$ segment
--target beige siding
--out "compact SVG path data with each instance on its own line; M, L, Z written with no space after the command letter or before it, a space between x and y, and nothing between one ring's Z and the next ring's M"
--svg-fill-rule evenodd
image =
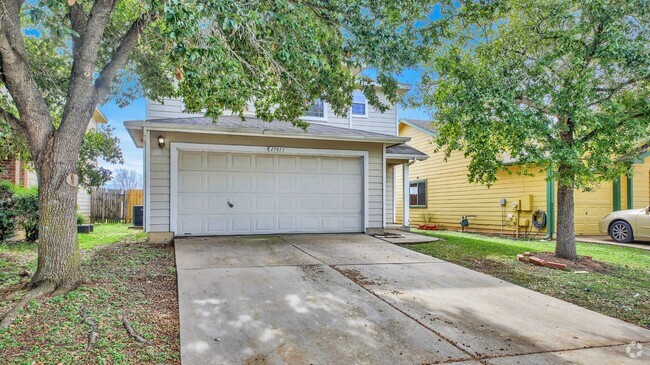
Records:
M344 117L335 115L330 106L325 104L327 119L326 121L318 120L311 121L314 123L319 123L328 124L343 128L350 128L369 131L389 135L397 135L396 122L397 112L396 108L392 108L384 113L382 113L374 107L368 106L368 117L364 117L352 116L352 120L349 116ZM183 112L181 99L164 99L163 103L147 100L147 119L194 117L202 116L202 114L191 114ZM382 94L378 95L382 102L387 103L386 97ZM254 110L250 106L249 110Z
M394 224L394 171L395 165L388 165L386 169L386 224Z
M90 196L84 188L79 188L77 195L77 212L79 213L88 219L90 218L91 206L91 201Z
M221 136L202 134L159 132L151 131L151 141L147 145L152 146L150 153L151 157L150 174L150 232L168 232L170 228L170 151L169 146L162 149L158 148L156 138L159 134L163 134L168 142L167 146L175 142L215 144L259 146L282 146L295 148L337 149L348 150L369 150L369 190L368 194L369 220L369 228L381 228L383 212L382 181L382 151L383 145L378 143L358 143L270 138L258 138L234 136Z

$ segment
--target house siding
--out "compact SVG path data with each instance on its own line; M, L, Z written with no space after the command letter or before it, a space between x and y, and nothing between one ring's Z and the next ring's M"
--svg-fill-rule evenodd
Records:
M325 104L327 119L326 121L318 120L310 121L313 123L319 123L331 125L343 128L349 128L390 135L397 135L397 112L396 108L391 108L383 113L368 104L368 117L363 117L351 116L339 116L335 115L330 106ZM147 120L167 118L196 117L204 116L199 114L184 113L182 109L182 100L166 98L162 103L149 100L147 102ZM387 99L383 94L379 94L379 100L384 103L388 103ZM254 108L250 107L251 115Z
M454 152L446 162L443 154L434 152L431 136L402 123L399 128L399 136L413 137L408 144L429 155L429 159L417 162L410 167L410 180L427 179L427 208L410 208L411 225L417 225L423 223L424 214L431 214L434 223L453 230L460 229L459 223L462 215L477 215L476 219L471 217L469 230L500 232L502 212L499 203L501 198L506 198L504 217L511 213L516 214L510 204L526 195L532 195L533 199L532 209L546 210L546 172L530 167L528 172L535 176L524 176L519 174L521 167L513 166L497 174L497 180L491 188L483 185L469 183L467 179L468 160L459 152ZM613 210L613 182L603 182L591 192L575 191L575 235L599 235L598 223L601 218ZM642 208L650 205L650 158L646 158L643 163L634 165L636 172L633 178L633 190L634 208ZM403 204L401 183L396 185L396 215L398 224L403 222L402 208ZM627 205L626 177L621 177L621 209L631 209ZM502 230L508 234L516 234L516 227L505 225ZM520 219L531 219L532 211L520 212ZM401 181L401 168L396 171L396 181ZM538 230L532 228L533 235ZM525 232L522 226L520 233ZM557 203L555 213L557 218Z
M386 168L386 203L386 218L385 222L388 224L394 224L394 182L394 173L395 165L388 165Z
M361 150L369 152L368 168L369 172L368 191L368 228L381 228L383 215L382 176L383 167L382 152L383 145L379 143L356 143L289 139L258 137L260 138L223 135L216 135L189 133L150 131L150 141L145 146L150 146L150 168L149 183L150 191L149 232L170 232L170 150L168 146L172 143L176 142L233 145L262 146L281 146L294 148L336 149L347 150ZM159 134L164 135L168 145L163 149L158 148L156 139Z

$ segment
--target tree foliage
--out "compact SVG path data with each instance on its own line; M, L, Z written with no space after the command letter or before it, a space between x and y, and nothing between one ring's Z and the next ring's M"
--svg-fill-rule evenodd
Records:
M93 188L102 186L112 179L112 172L99 164L102 161L112 164L123 164L123 158L121 150L119 146L119 138L113 135L114 128L107 126L99 126L97 129L88 131L85 135L80 152L80 157L77 163L77 173L79 177L79 183L81 187L89 191ZM22 163L28 163L32 162L30 153L25 141L24 137L13 132L10 125L0 120L0 159L14 158L18 157Z
M421 92L414 102L432 109L440 133L435 143L448 155L455 150L462 150L469 159L469 180L481 183L493 183L506 158L515 159L524 164L536 164L548 168L561 185L588 190L600 182L631 172L630 162L638 147L647 143L650 133L650 9L646 0L617 1L613 0L503 0L469 2L458 8L446 8L446 18L439 24L445 31L445 40L430 62L429 72L424 75Z

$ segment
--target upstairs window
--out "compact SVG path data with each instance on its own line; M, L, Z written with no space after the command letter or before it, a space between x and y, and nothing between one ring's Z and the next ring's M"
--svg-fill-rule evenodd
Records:
M325 105L323 101L319 99L318 99L313 102L313 103L311 107L306 111L305 116L308 117L312 117L321 119L325 119Z
M409 187L409 198L410 202L409 203L410 207L426 207L426 180L419 180L410 182Z
M351 112L353 116L362 117L367 117L367 101L366 97L363 93L359 91L355 91L353 94L352 107Z

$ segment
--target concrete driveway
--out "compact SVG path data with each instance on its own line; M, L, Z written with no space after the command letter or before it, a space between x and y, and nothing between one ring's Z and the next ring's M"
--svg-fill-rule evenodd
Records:
M307 235L189 238L176 239L181 331L181 359L184 364L404 364L452 363L473 364L538 364L561 363L584 364L640 364L650 362L650 331L428 256L361 234ZM633 342L647 343L645 350L627 346Z

